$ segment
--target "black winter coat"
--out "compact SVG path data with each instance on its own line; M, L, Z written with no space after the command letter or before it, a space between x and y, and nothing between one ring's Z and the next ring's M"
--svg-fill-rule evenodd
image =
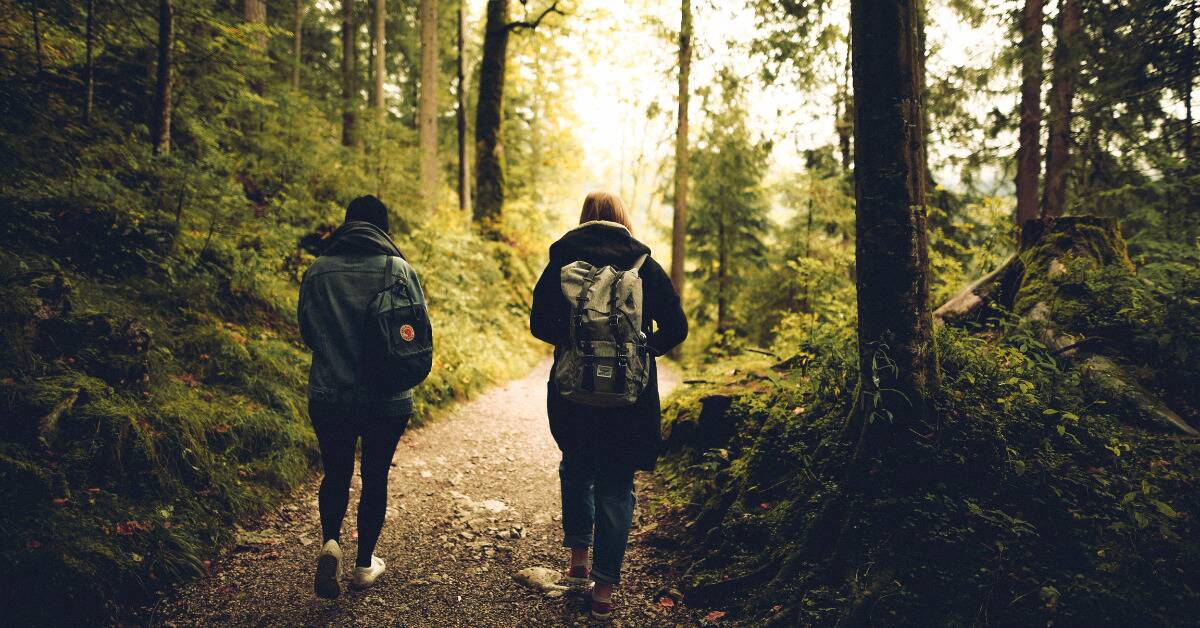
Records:
M651 257L646 260L639 273L643 282L643 325L651 355L648 385L634 405L622 407L606 408L581 405L564 399L559 393L551 375L548 384L548 414L552 433L560 449L566 454L605 465L626 466L649 470L654 468L661 446L661 412L655 358L666 353L686 339L688 326L679 298L663 268ZM572 229L550 247L550 259L534 290L530 326L534 337L556 346L555 357L557 361L560 346L568 342L570 304L561 291L560 274L562 266L581 260L596 266L610 265L623 269L631 268L641 255L650 253L650 249L636 239L620 224L604 221L592 221Z

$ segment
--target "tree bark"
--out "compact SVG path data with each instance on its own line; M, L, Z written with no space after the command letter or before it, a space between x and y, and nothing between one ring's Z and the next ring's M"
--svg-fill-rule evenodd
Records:
M852 165L852 155L851 140L853 132L853 99L850 88L851 84L851 46L848 40L843 72L843 81L839 87L839 105L837 113L836 130L838 135L842 169L844 173L849 173Z
M302 30L305 11L304 0L296 0L295 4L294 25L293 58L292 89L299 92L301 74Z
M439 71L438 50L438 11L437 0L420 0L420 22L421 64L419 110L420 185L424 207L427 214L432 213L438 206L439 181L437 124Z
M1042 220L1052 220L1061 216L1065 208L1067 188L1067 174L1070 156L1070 130L1074 92L1074 77L1078 64L1078 55L1075 50L1077 36L1080 26L1080 0L1063 0L1058 16L1057 41L1055 46L1049 107L1050 114L1046 161L1045 188L1043 192Z
M44 61L43 46L40 22L40 10L39 3L35 0L31 4L31 10L33 26L33 32L35 47L36 65L37 77L40 80L44 72Z
M678 68L677 125L675 141L675 169L673 203L671 279L677 293L683 300L686 277L685 268L686 257L689 167L689 109L690 91L689 86L692 51L692 23L691 0L681 0L681 23L678 41ZM671 353L675 357L679 357L681 351L678 347Z
M920 0L851 0L851 17L855 124L856 250L860 392L848 431L857 438L855 459L879 456L912 429L927 429L934 416L929 397L938 384L937 360L932 347L932 321L928 301L928 250L925 203L926 176L923 158L924 124L921 109Z
M157 154L169 154L171 147L170 133L172 112L172 65L174 34L174 24L172 0L160 0L159 5L155 105L151 124L153 152Z
M480 73L475 132L476 152L476 195L474 211L474 220L487 228L500 218L504 199L505 169L501 130L508 36L508 0L488 0Z
M723 345L725 341L723 333L727 328L728 321L727 316L727 269L728 261L727 256L726 211L722 205L719 216L718 229L718 257L717 280L717 305L716 328L718 336L718 343Z
M1184 103L1185 107L1184 146L1183 151L1189 173L1194 169L1193 127L1194 123L1193 112L1193 85L1195 77L1195 40L1196 0L1190 0L1188 7L1188 32L1185 71Z
M86 17L86 40L85 47L86 61L84 77L85 92L83 118L85 125L91 125L94 99L94 0L87 0Z
M471 203L469 185L470 180L467 141L467 88L465 78L465 60L464 56L465 34L465 0L458 0L457 17L457 40L456 44L457 52L456 66L457 74L457 96L456 118L458 145L458 173L457 186L459 201L459 210L466 215L471 215Z
M267 16L266 0L243 0L243 15L246 22L255 26L265 28ZM267 34L263 32L256 32L253 37L255 49L254 56L258 62L265 62L267 58ZM262 95L265 91L265 76L257 75L251 80L251 86L255 93Z
M1042 46L1043 0L1025 0L1020 29L1022 38L1019 47L1022 77L1020 109L1019 136L1015 181L1017 201L1016 216L1016 226L1020 231L1026 223L1039 218L1038 197L1039 174L1041 159L1040 129L1041 125Z
M244 19L249 23L258 26L266 27L267 13L266 0L244 0L243 5L243 9ZM267 43L267 34L264 32L256 32L254 36L254 42L259 52L265 54Z
M372 104L380 121L384 120L386 116L384 87L386 72L385 68L386 52L386 0L374 0L374 9L373 76L374 81L373 100Z
M354 19L354 0L342 0L342 30L341 34L342 44L341 75L342 99L342 145L347 146L354 146L357 140L356 125L358 105L356 75L356 25Z
M518 28L535 29L549 13L561 13L555 1L532 21L509 22L509 0L488 0L476 113L475 141L476 145L476 184L474 212L475 222L494 235L494 230L502 214L505 192L505 162L502 137L503 101L507 56L507 45L510 32Z

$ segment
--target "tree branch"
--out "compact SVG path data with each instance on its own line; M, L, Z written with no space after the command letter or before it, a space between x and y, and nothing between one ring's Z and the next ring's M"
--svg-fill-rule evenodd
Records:
M532 21L521 21L511 22L505 25L506 30L511 31L521 28L536 29L547 15L554 13L565 16L566 14L558 8L558 0L556 0Z

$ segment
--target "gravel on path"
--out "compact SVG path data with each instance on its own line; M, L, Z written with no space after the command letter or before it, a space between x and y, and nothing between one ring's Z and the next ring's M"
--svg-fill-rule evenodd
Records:
M550 361L544 361L523 378L496 387L404 436L392 464L387 519L376 552L389 566L374 588L359 592L346 588L338 600L323 600L313 595L312 582L320 540L315 480L240 536L245 539L213 565L209 574L185 586L144 612L143 623L156 626L486 626L592 626L586 615L586 602L581 594L535 591L517 584L513 575L529 566L563 570L567 558L562 539L557 466L562 457L549 432L545 408L546 382ZM638 475L639 505L621 587L617 589L614 626L696 625L699 613L681 603L660 600L678 580L679 570L648 538L657 524L651 515L652 480ZM360 484L356 475L343 536L345 584L352 567L355 548L354 513ZM665 366L658 372L663 396L680 383L678 374Z

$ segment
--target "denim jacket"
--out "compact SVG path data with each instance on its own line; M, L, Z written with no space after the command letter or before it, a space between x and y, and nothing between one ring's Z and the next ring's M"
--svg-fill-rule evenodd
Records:
M415 270L401 257L368 253L362 254L320 256L305 272L301 285L298 307L298 317L303 340L313 353L309 376L309 400L324 404L342 406L349 410L383 416L411 413L412 389L385 398L369 395L359 381L360 346L366 307L371 298L388 284L402 277L412 288L415 296L422 302L426 300ZM385 280L389 257L391 261L391 277Z

